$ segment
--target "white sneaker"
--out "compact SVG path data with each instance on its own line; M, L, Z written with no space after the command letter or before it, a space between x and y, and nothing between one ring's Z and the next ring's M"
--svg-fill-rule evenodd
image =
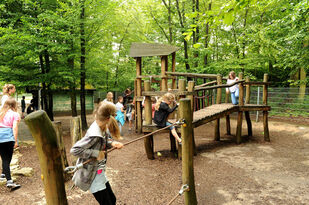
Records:
M12 190L15 190L20 188L21 186L20 185L13 182L13 180L9 180L9 182L8 180L6 186Z
M1 174L0 177L0 181L5 181L6 180L5 175L6 174Z

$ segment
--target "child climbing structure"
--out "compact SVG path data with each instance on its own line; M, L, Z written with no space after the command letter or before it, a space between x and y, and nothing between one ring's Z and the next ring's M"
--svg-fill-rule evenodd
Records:
M245 114L245 118L247 123L248 136L252 136L252 125L249 113L251 111L263 111L264 140L270 142L268 124L268 113L271 107L267 105L267 100L268 94L267 89L269 84L268 79L268 74L264 74L263 82L251 82L248 75L244 81L243 73L239 73L239 80L231 84L222 84L228 79L219 74L207 74L185 73L176 72L176 52L179 48L171 45L140 43L133 43L130 50L130 57L136 58L136 73L135 88L137 133L150 133L158 129L152 120L152 116L151 97L158 97L163 95L167 92L172 92L178 99L187 97L191 100L191 109L193 112L192 124L194 128L209 122L215 121L214 139L220 142L220 118L226 117L226 126L227 134L231 135L230 120L230 114L234 112L238 112L236 135L236 144L241 143L243 114ZM160 56L161 60L161 75L152 75L146 76L142 75L142 57L148 57L151 56ZM263 104L250 104L250 90L251 86L263 86ZM221 90L235 85L239 85L239 105L234 105L229 102L228 94L224 95ZM154 159L154 151L153 136L145 137L144 144L148 159ZM175 140L170 134L171 146L171 151L176 152L176 145ZM160 91L152 91L151 87L152 83L159 83L160 87ZM172 54L171 72L168 72L168 56ZM181 146L178 146L178 156L181 157ZM179 133L180 133L180 126L176 126ZM145 103L142 107L142 102L145 97ZM204 83L197 85L195 84L201 81ZM172 115L177 117L180 113ZM185 79L195 79L187 81ZM144 110L144 120L143 117L143 108ZM225 97L224 104L222 102ZM193 138L193 146L194 144L194 136ZM169 130L164 131L169 133ZM178 88L176 85L178 82Z

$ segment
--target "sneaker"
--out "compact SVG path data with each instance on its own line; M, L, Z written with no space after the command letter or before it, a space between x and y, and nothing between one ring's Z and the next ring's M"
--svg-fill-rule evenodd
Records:
M5 181L6 180L5 175L6 174L1 174L0 177L0 181Z
M20 185L13 182L13 180L9 180L9 182L8 180L6 186L12 190L15 190L20 188L21 186Z

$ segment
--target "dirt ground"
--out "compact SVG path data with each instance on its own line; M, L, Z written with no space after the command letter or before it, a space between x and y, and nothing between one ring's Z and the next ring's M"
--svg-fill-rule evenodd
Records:
M236 145L234 141L234 136L225 136L225 122L224 118L221 122L221 142L213 142L214 128L213 123L201 126L194 130L198 153L194 158L194 171L197 200L199 204L223 205L274 204L292 205L297 204L309 204L309 119L297 120L281 119L269 120L269 126L271 142L263 142L263 123L253 121L253 137L244 137L244 143ZM112 151L109 155L107 174L113 190L117 198L117 205L148 205L167 204L178 192L182 184L181 177L181 162L169 150L169 134L157 134L154 138L155 152L160 152L162 156L156 155L156 160L148 160L144 150L143 140L129 145L121 150ZM37 205L46 204L44 197L44 188L42 183L38 158L35 146L22 144L20 148L21 157L20 162L20 167L33 167L35 176L29 177L20 177L17 181L23 186L18 190L9 192L5 186L0 186L0 204L4 205L9 204ZM66 184L66 192L69 204L97 204L93 196L88 192L82 192L78 188L70 190L72 184L69 180ZM55 119L62 121L64 140L69 160L70 160L69 150L71 146L71 140L69 134L69 117L59 117ZM124 143L140 136L129 130L126 124L124 130ZM173 204L184 204L183 196L176 198ZM236 121L231 119L232 134L235 135ZM247 134L245 120L243 126L243 135Z

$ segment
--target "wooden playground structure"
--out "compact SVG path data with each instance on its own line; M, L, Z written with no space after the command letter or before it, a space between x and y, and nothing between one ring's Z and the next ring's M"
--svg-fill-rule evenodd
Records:
M231 134L230 121L230 114L234 112L238 113L236 135L236 142L241 144L243 114L244 112L248 130L248 135L252 137L252 125L249 113L251 111L263 111L264 140L269 142L268 117L268 112L271 108L267 104L268 75L265 73L263 82L251 82L247 76L244 81L242 72L239 75L239 81L229 85L223 83L226 79L221 76L223 75L183 73L175 72L177 47L167 45L155 44L133 44L131 48L130 56L136 58L135 104L136 108L136 116L137 132L146 134L124 144L129 144L144 138L144 143L148 159L154 159L154 150L153 135L159 131L170 132L168 129L160 129L152 122L152 113L151 96L161 96L168 92L174 93L180 103L177 113L172 113L170 118L175 118L178 122L181 121L176 127L182 138L182 146L178 146L178 156L182 158L182 190L167 204L170 204L179 196L184 192L184 200L186 205L193 205L197 204L195 189L193 162L193 155L195 151L194 132L194 128L209 122L215 121L215 133L214 140L220 141L220 118L226 117L226 126L227 134ZM66 173L63 171L67 164L61 133L60 125L56 123L52 123L44 111L40 110L29 114L25 120L34 138L39 157L41 172L41 178L44 184L45 194L47 204L59 204L63 205L68 204L65 189L65 181ZM161 75L142 76L142 56L161 56ZM239 99L245 99L240 101L238 106L228 103L229 96L224 95L223 89L234 85L239 83ZM255 104L250 104L250 86L263 86L263 104L259 105ZM80 119L73 118L71 123L72 129L71 128L72 145L81 138L81 126ZM175 139L170 133L171 151L177 152ZM168 55L172 55L172 67L171 72L168 72ZM154 82L159 83L160 91L152 91L151 87ZM75 170L84 166L84 164L75 165ZM186 78L195 79L186 82ZM142 102L145 97L144 107ZM143 106L144 108L144 120L143 117ZM94 161L90 158L89 162Z
M264 140L270 142L268 124L268 113L271 107L267 105L268 87L268 74L264 74L263 82L252 82L248 76L244 79L243 73L239 73L238 81L229 85L223 83L228 79L219 74L207 74L185 73L176 72L176 52L178 48L174 46L158 44L152 44L136 43L131 45L130 57L134 57L136 61L135 100L136 98L136 126L137 132L147 134L153 132L158 129L152 120L152 116L151 97L158 97L163 95L167 92L173 93L178 100L182 98L189 98L191 102L191 110L193 111L192 122L193 128L200 126L211 121L215 121L214 136L214 140L220 141L220 118L226 117L226 133L231 136L230 113L238 112L236 135L236 143L239 144L242 140L242 128L243 114L244 112L248 131L248 136L252 136L252 125L249 113L251 111L263 111ZM148 57L151 56L160 56L161 60L161 75L152 75L146 76L142 75L142 57ZM250 90L251 86L263 86L263 104L250 104ZM239 84L239 100L239 105L234 105L229 102L229 96L222 89L230 87L236 84ZM148 159L154 159L154 149L153 136L151 135L144 140L145 149ZM174 137L170 134L171 151L176 152L176 143ZM172 116L180 120L180 116L188 110L178 109L178 113ZM159 83L160 91L152 91L152 87L153 83ZM171 72L168 71L168 56L172 55ZM181 146L178 146L178 156L181 157ZM195 147L194 138L194 133L192 133L193 146ZM180 127L178 126L176 131L180 133ZM142 107L142 102L145 98L144 105ZM202 82L202 84L197 84L197 82ZM169 130L164 131L169 133ZM188 81L185 79L192 79Z

